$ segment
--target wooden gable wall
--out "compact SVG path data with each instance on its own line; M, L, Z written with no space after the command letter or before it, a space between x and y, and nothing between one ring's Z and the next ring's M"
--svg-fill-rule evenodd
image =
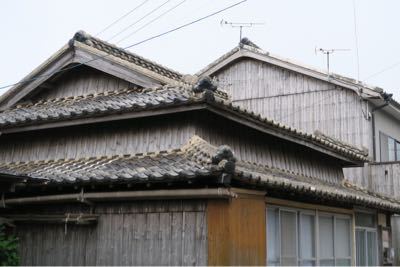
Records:
M191 112L180 114L147 118L95 125L83 126L66 129L51 130L13 135L3 135L0 139L0 161L5 162L71 158L78 158L107 155L145 153L182 147L193 135L197 135L216 146L224 144L231 146L238 159L257 163L304 175L310 176L332 182L339 182L344 176L338 162L331 159L302 146L293 144L287 141L263 134L208 112Z
M231 94L233 102L248 109L267 117L310 133L319 130L328 135L357 146L368 148L372 153L372 139L370 135L370 122L364 118L362 109L366 114L367 103L359 98L355 92L330 83L253 59L245 58L231 64L214 75L219 81L219 85Z
M42 85L42 87L35 90L36 92L20 101L21 102L30 101L35 102L42 100L84 95L101 93L109 91L121 90L131 88L138 87L138 86L109 74L100 71L86 66L82 66L69 70L64 73L61 73L54 78Z

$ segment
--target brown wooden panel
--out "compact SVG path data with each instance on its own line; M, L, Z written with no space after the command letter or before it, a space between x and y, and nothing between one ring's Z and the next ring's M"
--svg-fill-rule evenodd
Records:
M208 265L265 265L266 253L266 235L265 212L265 203L262 195L249 195L240 193L238 198L229 200L209 200L207 205L208 237Z

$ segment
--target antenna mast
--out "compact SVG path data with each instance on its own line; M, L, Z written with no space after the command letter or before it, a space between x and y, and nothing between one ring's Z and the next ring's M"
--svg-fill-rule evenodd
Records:
M327 49L319 48L315 48L315 53L320 52L323 54L325 54L327 57L327 67L328 75L330 72L330 55L337 51L350 51L350 49Z
M240 30L239 42L241 41L242 37L242 31L243 27L249 28L258 25L264 25L265 23L247 22L242 23L240 22L229 22L225 20L222 19L220 23L221 26L225 25L229 25L233 28L239 28Z

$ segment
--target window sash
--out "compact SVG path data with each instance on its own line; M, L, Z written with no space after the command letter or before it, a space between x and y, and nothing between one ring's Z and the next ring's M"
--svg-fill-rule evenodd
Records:
M275 224L279 225L279 229L273 229L277 232L278 242L275 241L275 248L279 247L279 258L270 257L268 248L273 245L269 242L275 238L267 237L268 242L267 245L267 265L282 265L286 264L295 265L310 264L319 265L324 262L327 264L329 263L340 264L340 262L347 261L351 264L353 259L353 247L354 241L352 237L353 225L353 216L349 215L324 212L320 212L317 210L305 210L275 206L271 206L267 207L267 228L269 223L268 216L271 212L275 212L275 217L278 213L279 221ZM326 257L322 258L319 252L320 240L319 241L320 232L319 223L320 217L332 218L332 229L334 240L335 240L336 220L347 220L348 222L349 240L349 251L347 256L345 255L339 256L335 247L335 241L333 243L333 255L330 257ZM288 255L282 252L283 247L281 243L282 241L282 228L281 230L282 222L282 212L289 214L295 214L294 217L296 221L293 225L296 237L294 238L296 246L296 258L293 252L293 254ZM301 231L302 227L301 216L312 216L313 220L312 227L313 237L311 237L313 250L310 258L310 255L303 256L301 252L302 236ZM269 230L272 232L273 228Z
M381 162L392 161L400 161L400 141L396 140L396 139L389 136L382 132L379 133L380 151L380 160Z

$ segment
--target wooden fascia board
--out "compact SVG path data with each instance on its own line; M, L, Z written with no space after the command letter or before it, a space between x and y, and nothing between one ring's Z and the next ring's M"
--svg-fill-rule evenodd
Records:
M335 77L306 67L300 66L296 64L266 55L261 54L246 50L243 50L243 56L251 58L277 66L286 69L314 78L330 83L343 87L350 89L359 94L359 88L365 88L361 85L358 85L348 82L340 80Z
M351 166L362 166L363 163L352 160L347 157L328 149L324 148L322 145L316 144L311 141L307 139L295 136L288 134L282 130L272 128L267 126L263 123L257 120L250 118L246 115L239 113L229 109L221 108L218 106L212 105L208 105L207 109L214 113L241 124L254 129L285 140L302 145L330 156L351 164Z
M201 75L208 76L212 75L230 64L236 60L240 58L250 58L273 65L286 69L311 77L330 83L349 89L355 92L356 94L366 98L371 97L380 97L381 99L380 93L370 88L366 87L362 84L358 85L354 83L341 80L334 76L331 76L323 72L306 67L271 56L255 52L245 48L241 48L241 49L231 55L225 59L211 67L207 70L200 74ZM359 90L361 88L364 90L361 94Z
M101 66L101 64L94 64L98 61L103 62L108 62L112 65L118 65L122 69L129 70L130 73L134 72L139 74L140 76L144 76L148 79L144 79L145 81L150 82L154 84L178 84L179 82L175 80L171 79L128 61L102 51L87 45L74 41L74 46L77 50L77 54L87 60L97 59L89 62L85 63L85 65L96 67L97 66Z
M270 205L284 206L294 208L306 209L317 210L325 212L339 213L353 215L354 211L353 209L349 209L331 206L327 206L319 204L312 204L308 203L289 200L270 197L265 197L265 201L267 204L267 206Z
M91 124L104 122L115 121L138 118L163 115L183 112L197 110L205 109L206 105L205 103L194 103L190 104L183 104L178 106L176 105L167 107L157 108L141 111L136 111L124 113L116 113L108 115L103 116L99 115L99 116L67 120L63 121L49 122L40 124L17 127L5 129L1 131L1 134L8 134L22 132L39 130L73 126Z
M244 57L243 52L243 50L239 50L237 51L228 57L224 59L220 62L211 67L207 70L205 72L197 74L200 76L209 76L215 73L221 69L225 67L234 61L240 58Z
M19 84L14 87L4 94L0 99L0 110L4 110L12 106L16 103L21 99L30 93L34 90L41 84L52 77L52 73L58 71L69 64L73 62L74 52L66 46L61 49L54 55L24 78L20 81L28 80L26 81L28 82ZM39 76L41 76L36 79L33 78Z
M145 75L133 69L127 67L123 65L117 63L113 63L108 57L104 57L82 50L78 49L74 58L74 62L86 65L93 68L116 77L134 84L141 86L145 88L150 88L160 86L161 84L159 81Z

